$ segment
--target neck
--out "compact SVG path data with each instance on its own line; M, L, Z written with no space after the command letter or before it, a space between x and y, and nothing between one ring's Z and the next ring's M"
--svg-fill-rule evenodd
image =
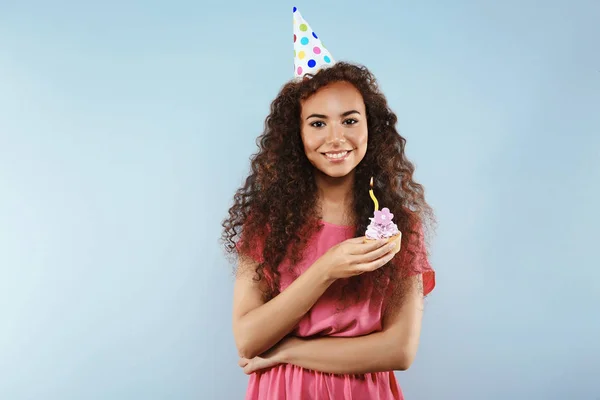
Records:
M315 174L315 181L319 195L319 202L321 206L322 216L324 220L338 223L342 221L349 222L347 216L352 215L354 176L354 171L346 176L338 178L333 178L320 173Z

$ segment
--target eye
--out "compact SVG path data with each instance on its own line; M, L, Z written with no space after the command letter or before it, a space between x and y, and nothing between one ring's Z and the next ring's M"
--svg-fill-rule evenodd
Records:
M358 121L358 120L351 118L344 120L344 124L349 125L353 125L359 122Z
M317 121L313 122L309 125L316 128L320 128L324 126L325 125L323 121Z

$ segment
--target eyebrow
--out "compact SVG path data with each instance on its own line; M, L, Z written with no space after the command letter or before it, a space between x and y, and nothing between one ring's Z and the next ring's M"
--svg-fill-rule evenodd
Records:
M316 118L325 119L329 118L325 115L321 114L311 114L305 119ZM352 114L359 114L361 113L356 110L350 110L341 114L340 117L345 117Z

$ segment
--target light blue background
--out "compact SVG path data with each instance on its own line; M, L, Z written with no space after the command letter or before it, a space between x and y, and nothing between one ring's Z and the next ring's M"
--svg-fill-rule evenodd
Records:
M248 380L238 368L230 323L232 272L217 244L221 224L236 188L242 183L269 105L283 83L293 75L291 7L296 4L336 58L365 63L374 71L399 118L399 130L408 138L408 155L417 164L417 179L425 185L440 222L430 258L438 273L438 287L427 302L421 348L411 370L398 375L408 399L597 399L600 395L600 264L597 257L600 193L600 5L599 1L380 1L367 6L365 1L247 2L139 1L55 2L4 0L0 6L0 399L240 399Z

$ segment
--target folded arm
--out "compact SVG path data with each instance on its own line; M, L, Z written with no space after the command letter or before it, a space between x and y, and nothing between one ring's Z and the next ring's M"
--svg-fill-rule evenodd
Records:
M276 344L293 329L331 284L332 280L327 279L318 263L313 264L306 272L301 275L288 287L277 296L265 303L262 297L261 283L253 280L254 273L257 263L247 257L241 257L239 264L238 273L234 288L233 333L240 356L250 359L266 351Z
M282 341L280 345L273 349L271 357L275 357L279 362L295 365L304 368L327 373L344 374L357 374L384 371L408 369L415 357L419 342L423 309L422 275L417 275L410 278L410 285L399 306L389 308L384 315L382 331L359 337L347 338L337 338L333 337L310 339L289 338Z

